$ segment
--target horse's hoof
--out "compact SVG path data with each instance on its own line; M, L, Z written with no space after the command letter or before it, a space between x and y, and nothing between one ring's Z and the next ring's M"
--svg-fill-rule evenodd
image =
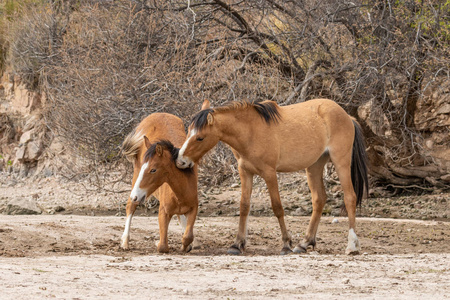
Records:
M123 239L122 238L122 242L120 248L123 250L129 250L129 244L127 240Z
M228 248L227 253L231 255L240 255L242 252L237 246L233 245L232 246Z
M187 246L184 250L185 253L189 253L193 248L192 244L191 244Z
M360 251L356 249L357 250L353 249L346 249L345 254L348 255L359 255L360 253Z
M157 249L158 253L169 253L169 247L165 245L162 245L158 244Z
M283 248L280 253L280 255L284 255L291 254L292 252L292 250L291 249L287 247L283 247Z
M301 254L306 253L307 251L306 249L300 246L296 246L293 251L294 253Z

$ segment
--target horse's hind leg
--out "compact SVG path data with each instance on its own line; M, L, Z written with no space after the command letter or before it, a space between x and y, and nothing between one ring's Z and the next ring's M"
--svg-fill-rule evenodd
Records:
M121 245L122 249L128 250L129 248L129 240L130 236L129 234L131 223L132 218L139 203L137 202L132 201L130 197L127 202L126 209L126 220L125 227L121 240Z
M323 180L323 172L324 166L329 159L328 153L321 155L318 161L311 166L306 169L308 184L311 192L312 198L312 202L313 210L306 234L304 240L295 247L293 251L296 253L304 253L310 245L315 247L316 241L316 235L319 223L324 206L326 202L326 194L324 185Z
M241 189L240 212L239 227L237 236L234 244L228 249L227 254L240 255L245 249L246 240L247 232L247 224L248 216L250 209L250 202L252 190L253 180L253 174L249 172L240 166L239 167L239 171L241 182Z
M345 253L349 255L352 254L358 254L360 250L360 244L354 229L355 229L356 217L356 207L357 199L352 182L351 177L351 156L352 150L350 149L346 156L336 157L331 154L331 158L333 162L341 184L344 194L344 201L345 207L347 211L349 223L348 245L346 249Z

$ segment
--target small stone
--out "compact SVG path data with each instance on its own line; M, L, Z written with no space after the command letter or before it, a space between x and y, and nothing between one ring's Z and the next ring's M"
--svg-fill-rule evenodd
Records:
M61 206L56 206L54 209L55 212L60 212L65 211L65 208Z
M440 179L444 180L442 181L450 182L450 174L447 174L440 177Z
M16 160L20 160L19 161L23 159L25 155L25 149L26 149L23 145L21 148L20 146L16 152L16 156L15 154Z
M233 183L231 186L231 188L238 188L239 186L239 184L237 183Z
M32 139L33 130L29 130L31 131L24 132L21 136L19 142L20 144L24 144L28 142Z
M436 114L449 114L450 112L450 104L447 103L441 106L441 107L437 109Z
M339 220L336 218L334 218L331 223L333 224L338 223L339 223Z
M342 280L343 285L344 284L348 284L350 281L350 279L348 278L346 278Z
M29 143L28 144L26 150L26 158L29 160L33 161L38 159L38 158L41 154L43 150L43 145L41 141L33 141Z

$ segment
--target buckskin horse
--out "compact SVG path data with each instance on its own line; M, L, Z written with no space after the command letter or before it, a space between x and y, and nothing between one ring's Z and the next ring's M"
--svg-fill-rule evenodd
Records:
M221 140L230 146L237 160L241 184L240 216L238 233L235 242L227 251L231 254L241 254L245 249L247 230L247 218L249 213L253 179L253 175L259 175L266 181L273 211L278 220L282 235L283 247L280 254L287 254L291 252L292 242L284 221L284 212L278 191L277 172L290 172L306 169L308 185L311 191L313 211L304 239L293 250L297 253L306 252L309 246L315 247L317 230L326 199L326 195L323 179L323 168L330 158L334 165L344 192L344 202L348 215L349 223L348 244L346 250L346 254L358 254L361 248L355 230L356 206L360 205L364 192L368 190L367 159L362 132L358 123L351 117L335 101L324 99L316 99L301 103L285 106L278 106L274 101L252 102L236 102L212 109L207 99L203 104L202 110L195 115L189 127L188 137L180 149L176 163L178 168L189 168L194 166L200 158Z
M133 163L134 169L132 183L132 190L126 206L126 222L121 245L123 249L129 249L129 234L132 218L137 206L152 194L160 201L158 215L160 239L156 250L161 253L169 252L168 240L167 236L169 223L173 215L178 214L181 225L186 229L182 238L182 251L189 252L192 248L191 244L194 238L193 230L198 208L197 183L197 168L183 170L176 167L175 162L179 149L175 146L181 146L186 137L182 120L174 115L163 113L154 113L145 118L125 139L122 145L122 153Z

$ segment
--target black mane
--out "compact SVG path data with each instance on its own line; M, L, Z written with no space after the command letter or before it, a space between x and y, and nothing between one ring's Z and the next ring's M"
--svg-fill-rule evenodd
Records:
M180 149L174 146L172 142L168 140L162 139L164 140L160 140L155 143L151 144L149 148L147 150L144 155L144 161L147 161L151 159L155 154L157 145L160 145L171 153L171 160L174 164L176 160ZM176 168L179 170L183 172L191 173L193 170L192 168L180 169Z
M278 106L275 102L269 101L256 101L252 102L233 102L227 105L213 109L208 109L202 110L196 114L193 118L191 122L196 130L200 130L207 125L208 120L207 119L209 113L219 112L226 111L251 108L255 109L258 114L262 117L267 124L274 123L278 123L281 119L281 115L279 111Z
M191 122L191 124L193 124L195 129L200 130L207 125L207 117L209 113L214 111L214 109L204 109L197 113L193 118Z
M281 120L281 116L276 103L271 101L267 101L269 102L253 102L252 104L259 114L266 122L268 125L272 122L277 123Z

